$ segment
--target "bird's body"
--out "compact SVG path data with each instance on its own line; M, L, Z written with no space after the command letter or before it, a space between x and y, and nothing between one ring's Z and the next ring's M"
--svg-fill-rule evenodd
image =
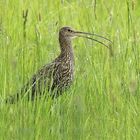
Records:
M59 42L61 51L59 56L53 61L49 64L45 65L35 74L33 76L21 90L21 91L7 99L6 102L14 103L25 95L26 95L31 99L33 100L36 96L39 96L43 94L45 90L48 90L49 91L49 95L53 97L57 97L59 94L63 93L63 91L70 87L73 81L74 77L74 54L73 52L71 38L75 36L84 37L78 34L87 34L89 33L80 32L72 30L70 27L64 27L60 29L59 34ZM85 37L85 38L91 39L92 38ZM100 43L104 45L103 43L99 42ZM97 41L94 39L93 39L93 40Z
M48 90L51 97L56 97L60 94L65 90L70 87L74 78L74 56L72 47L71 40L70 38L64 35L63 31L64 29L61 31L60 29L59 36L59 40L61 52L59 56L53 61L49 64L45 65L35 74L33 76L25 85L21 90L20 92L9 98L8 98L7 102L9 102L13 103L17 100L25 95L26 95L32 100L37 96L35 95L39 96L44 93L45 90ZM64 28L68 28L70 27L66 27Z
M60 35L59 36L59 41L62 42L60 47L65 49L60 51L62 52L60 54L54 61L53 60L50 64L46 65L40 70L35 74L29 83L31 83L32 87L32 97L33 97L35 92L45 92L41 90L43 90L47 89L50 91L55 91L52 96L59 96L56 94L60 94L71 85L74 78L74 56L71 44L71 40L69 43L69 40L66 39ZM38 89L39 91L36 90Z

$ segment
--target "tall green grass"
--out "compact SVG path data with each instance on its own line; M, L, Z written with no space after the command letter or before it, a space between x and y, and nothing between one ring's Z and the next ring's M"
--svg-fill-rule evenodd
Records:
M0 103L0 140L7 140L11 139L16 140L24 139L49 140L94 140L103 139L108 140L112 139L127 140L140 139L140 77L140 38L140 17L140 2L137 0L86 0L81 0L77 1L73 0L58 0L52 1L38 0L28 0L24 1L20 0L1 0L0 3L0 86L0 96L1 100L8 96L17 92L35 72L45 64L49 63L59 54L58 33L60 27L67 25L81 31L92 32L105 36L111 39L114 43L112 47L113 55L110 55L109 50L99 44L80 38L73 39L73 47L75 54L75 78L74 83L70 89L63 95L54 101L50 100L46 102L42 100L33 103L25 101L20 102L14 105ZM24 26L23 12L25 14L28 8L28 13L26 25Z

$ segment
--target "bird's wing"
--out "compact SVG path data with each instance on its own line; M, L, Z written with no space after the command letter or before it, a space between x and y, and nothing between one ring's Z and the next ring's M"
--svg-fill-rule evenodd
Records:
M47 65L45 65L38 71L37 72L37 73L33 75L29 81L23 86L19 92L15 94L10 96L10 97L6 99L6 103L14 103L20 99L18 98L23 98L24 96L33 97L34 97L36 91L42 88L42 89L44 88L40 85L44 85L44 87L46 83L47 84L46 82L48 81L49 84L51 77L55 64L54 62Z

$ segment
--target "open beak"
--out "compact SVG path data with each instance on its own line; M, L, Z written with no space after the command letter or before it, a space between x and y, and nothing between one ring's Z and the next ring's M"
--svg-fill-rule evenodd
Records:
M73 31L75 34L75 36L86 38L97 42L103 45L109 49L110 49L110 45L107 45L101 41L100 41L96 39L94 39L88 36L95 36L102 39L107 41L112 44L113 42L107 38L93 33L90 33L78 31Z

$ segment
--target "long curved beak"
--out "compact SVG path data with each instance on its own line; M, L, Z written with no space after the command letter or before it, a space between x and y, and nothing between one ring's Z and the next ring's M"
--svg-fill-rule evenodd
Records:
M104 40L108 41L109 43L110 44L110 43L113 44L113 42L109 39L100 35L94 34L95 33L90 33L78 31L73 31L75 35L76 36L86 38L97 42L103 45L109 49L110 49L110 45L106 45L106 44L101 41L98 40L90 37L88 36L95 36ZM85 37L85 35L86 35L86 36Z

